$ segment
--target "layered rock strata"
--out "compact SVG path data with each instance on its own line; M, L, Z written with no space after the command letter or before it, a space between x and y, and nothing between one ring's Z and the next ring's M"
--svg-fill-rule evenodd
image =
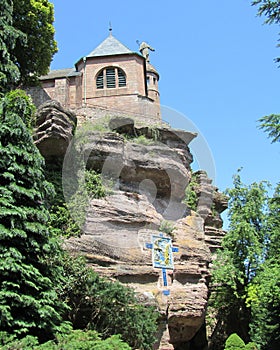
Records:
M199 331L203 330L208 296L208 286L210 274L211 253L218 248L223 234L220 213L226 208L226 200L211 183L205 172L197 172L197 207L194 212L185 203L185 190L190 182L192 175L191 167L192 157L188 145L196 135L188 132L164 127L136 127L130 118L115 118L109 122L109 130L98 131L96 127L88 127L76 137L65 158L66 164L71 158L71 153L75 152L86 168L95 170L103 176L105 185L110 187L109 195L100 199L90 199L87 205L82 237L71 237L64 243L71 253L84 254L89 264L100 274L117 280L135 289L141 301L148 304L157 304L162 316L159 328L158 341L154 349L177 349L182 348L203 349L203 345L196 346L194 340ZM173 246L178 249L173 253L174 269L167 270L166 281L161 269L154 268L151 246L152 236L159 236L161 232L164 237L171 237ZM75 169L71 164L64 165L66 179L74 171L80 171L83 167ZM81 161L73 161L77 165Z
M48 160L52 158L63 158L72 139L77 122L76 116L69 110L65 109L56 101L50 100L42 104L38 109L36 115L36 126L34 136L34 141L44 158Z

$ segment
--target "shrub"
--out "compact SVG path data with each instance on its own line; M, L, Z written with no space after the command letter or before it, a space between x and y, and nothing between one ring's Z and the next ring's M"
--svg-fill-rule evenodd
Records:
M99 277L92 269L86 266L82 258L72 258L66 255L64 262L64 272L67 277L66 281L61 287L62 289L61 294L63 300L67 301L70 308L69 312L65 315L67 319L72 322L74 328L85 329L92 329L97 331L104 337L108 337L115 334L120 334L123 340L127 342L131 347L141 349L152 349L152 346L155 341L155 334L157 330L157 322L158 314L154 307L142 305L137 299L133 290L122 285L118 282L112 282Z
M230 335L226 341L225 348L225 350L240 350L245 349L245 344L243 340L235 333L234 333Z
M15 340L8 342L3 346L2 345L1 350L63 350L108 350L130 350L129 345L122 341L119 335L114 335L104 340L102 340L99 334L95 331L89 330L90 331L74 330L69 333L65 334L61 334L57 335L56 339L52 341L49 341L43 344L39 345L37 337L28 336L20 340Z
M199 185L197 181L197 177L193 172L192 174L191 181L190 181L185 190L185 198L183 201L190 209L195 211L197 208L198 200L198 196L197 192Z

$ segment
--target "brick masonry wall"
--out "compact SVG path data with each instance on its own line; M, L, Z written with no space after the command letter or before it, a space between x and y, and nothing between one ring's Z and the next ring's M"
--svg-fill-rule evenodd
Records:
M136 54L126 55L99 57L87 58L86 67L82 59L77 64L78 71L82 73L81 76L41 81L43 87L28 88L27 91L32 97L33 101L37 107L42 103L47 100L53 99L58 101L64 106L75 110L84 106L88 110L92 108L103 111L105 110L114 113L122 113L122 115L141 116L141 119L151 119L161 121L158 87L158 82L153 79L155 75L150 73L150 83L148 89L148 97L146 91L146 81L143 57ZM100 71L107 67L117 67L122 69L126 76L126 87L96 89L96 78Z

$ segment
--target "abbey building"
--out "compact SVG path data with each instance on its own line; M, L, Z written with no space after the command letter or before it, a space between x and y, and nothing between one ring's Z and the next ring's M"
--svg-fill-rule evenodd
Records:
M40 87L34 88L29 88L28 90L37 106L46 101L51 99L59 101L62 105L70 109L91 108L111 111L113 113L121 113L130 116L147 116L148 118L160 120L160 104L158 84L159 79L159 75L155 68L150 64L149 54L149 50L153 51L153 49L145 43L140 44L140 52L133 52L114 37L110 31L109 36L89 54L78 59L73 68L54 70L50 71L49 74L40 77Z

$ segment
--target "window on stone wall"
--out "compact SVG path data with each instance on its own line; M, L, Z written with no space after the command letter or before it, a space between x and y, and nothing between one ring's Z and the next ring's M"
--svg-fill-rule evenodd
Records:
M123 71L119 68L118 69L118 86L121 87L127 86L126 85L126 77Z
M104 84L103 71L99 73L96 80L96 85L97 89L102 89L104 88Z
M96 88L99 89L109 88L124 87L126 86L126 77L124 72L122 69L115 67L108 67L103 69L103 70L99 72L96 78Z

